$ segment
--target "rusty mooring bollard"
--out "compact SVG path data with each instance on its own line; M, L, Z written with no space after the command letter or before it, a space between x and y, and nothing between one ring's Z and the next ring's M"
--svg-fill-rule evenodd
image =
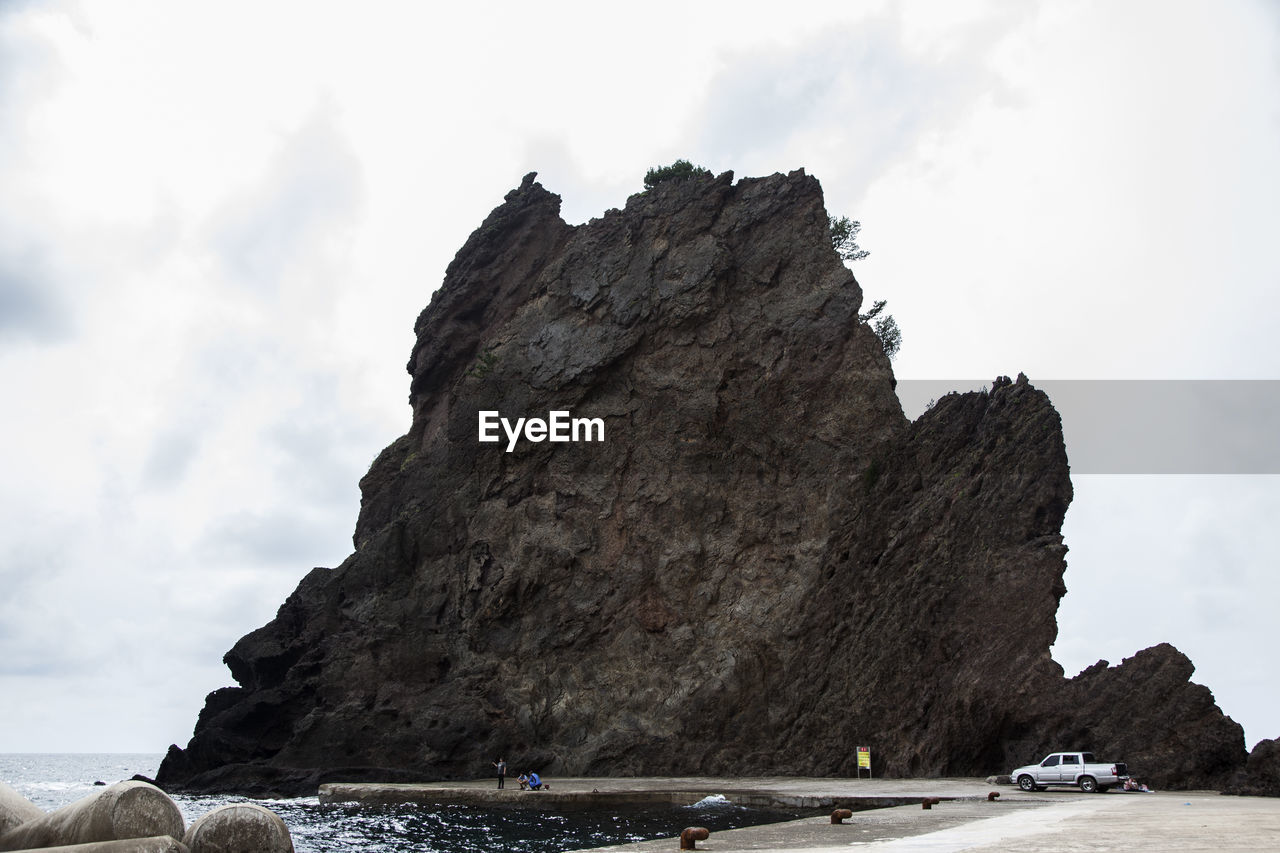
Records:
M922 809L927 810L931 810L932 806L941 803L940 798L934 797L927 797L922 800Z
M999 798L1000 793L996 791L988 792L987 799L989 802L993 802Z
M846 819L851 818L853 814L852 810L845 808L837 808L831 814L830 819L832 824L842 824L843 820Z
M696 841L701 840L706 840L710 834L709 830L703 827L688 827L682 831L680 835L681 845L680 850L696 850Z

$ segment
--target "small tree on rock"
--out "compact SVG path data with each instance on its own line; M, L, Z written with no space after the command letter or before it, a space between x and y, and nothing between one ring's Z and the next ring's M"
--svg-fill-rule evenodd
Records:
M887 303L887 300L877 300L869 311L859 314L859 321L869 323L874 320L873 330L879 339L886 356L893 359L900 349L902 338L901 332L893 316L886 314L880 317Z
M660 183L671 181L681 181L696 177L713 177L710 170L700 166L696 166L687 160L679 159L672 164L664 167L654 167L649 169L644 178L644 186L647 191Z
M857 243L857 236L861 227L860 222L844 217L837 218L829 216L829 227L833 246L839 254L842 260L849 261L861 260L869 255L868 251L862 249Z
M887 304L887 300L879 300L873 304L872 308L867 312L858 314L860 322L869 322L879 316Z
M887 357L892 360L900 350L902 339L901 331L892 315L886 315L876 321L872 328L880 341L883 349Z

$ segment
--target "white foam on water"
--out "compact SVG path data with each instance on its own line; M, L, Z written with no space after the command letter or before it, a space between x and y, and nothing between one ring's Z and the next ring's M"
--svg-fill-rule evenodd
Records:
M75 787L83 787L82 783L54 782L30 782L24 786L34 790L45 790L49 791L68 790Z
M718 794L714 794L706 797L690 806L690 808L728 806L733 804L724 795Z

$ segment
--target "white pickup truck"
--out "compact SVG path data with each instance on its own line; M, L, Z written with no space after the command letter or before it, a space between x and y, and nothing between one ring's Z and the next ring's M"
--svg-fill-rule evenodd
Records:
M1122 783L1129 776L1125 763L1098 763L1091 752L1060 752L1050 754L1039 763L1020 767L1012 771L1010 779L1026 792L1043 790L1048 786L1077 786L1086 793L1104 792L1111 787Z

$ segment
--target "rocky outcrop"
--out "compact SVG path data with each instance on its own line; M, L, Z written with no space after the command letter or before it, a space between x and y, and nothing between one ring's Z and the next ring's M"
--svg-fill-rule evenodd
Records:
M1229 794L1280 797L1280 740L1266 739L1258 742L1248 757L1245 768L1237 772L1224 792Z
M1100 760L1125 761L1136 778L1156 789L1218 789L1230 780L1245 756L1242 728L1221 713L1209 689L1189 682L1194 668L1189 658L1167 643L1143 650L1114 668L1102 660L1050 693L1042 694L1022 724L1033 738L1015 742L1026 755L1038 755L1037 745L1060 743L1092 744Z
M734 182L731 174L660 185L584 226L569 227L559 217L559 199L528 176L466 241L419 321L410 363L412 426L377 457L364 479L353 554L338 568L311 571L269 624L241 639L224 658L239 685L211 693L187 749L172 748L159 773L160 784L203 790L298 791L330 779L462 778L487 774L494 759L552 774L854 774L856 744L871 745L875 775L987 775L1058 749L1089 748L1114 759L1140 756L1152 781L1213 783L1244 763L1243 734L1189 678L1191 664L1167 646L1068 680L1050 657L1065 566L1060 524L1072 495L1059 418L1048 399L1023 378L998 380L990 392L946 396L912 424L901 414L889 363L872 331L858 319L861 289L832 249L818 181L798 172ZM477 437L481 410L514 420L562 411L603 424L604 441L483 443ZM1162 718L1154 727L1133 716L1123 698L1134 691Z

